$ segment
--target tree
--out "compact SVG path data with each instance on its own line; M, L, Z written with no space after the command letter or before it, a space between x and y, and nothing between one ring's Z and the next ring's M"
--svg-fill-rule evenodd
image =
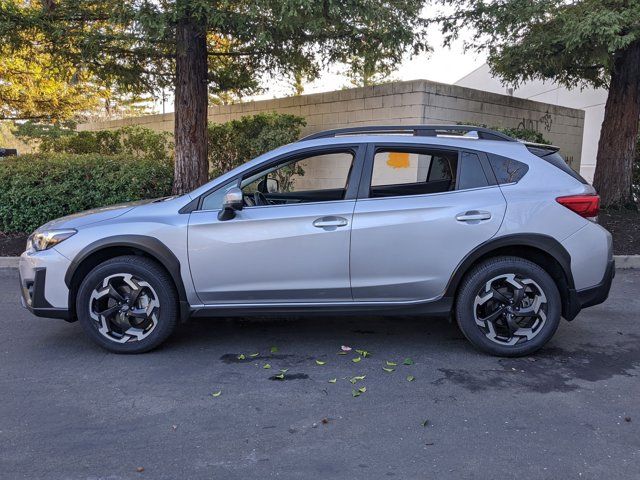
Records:
M473 28L473 36L467 43L468 48L487 51L489 64L493 73L502 78L504 82L515 85L532 79L551 80L568 87L608 87L608 95L599 143L594 185L601 195L603 207L632 205L632 168L640 115L640 0L505 0L498 2L482 0L438 0L453 8L453 14L438 17L448 45L464 29Z
M298 72L318 72L322 65L367 55L371 50L383 50L390 62L399 62L405 50L420 51L426 47L425 33L426 21L420 16L424 0L322 0L222 0L214 2L207 0L132 0L124 2L117 0L4 0L0 4L0 42L14 49L33 44L34 35L40 36L52 55L94 75L108 84L116 83L123 89L132 93L151 92L173 84L175 91L175 193L187 192L207 181L207 151L206 130L208 91L255 88L255 78Z
M55 121L69 118L77 112L94 108L98 103L99 89L70 64L57 62L43 48L26 46L12 50L5 45L0 45L0 120L28 120Z

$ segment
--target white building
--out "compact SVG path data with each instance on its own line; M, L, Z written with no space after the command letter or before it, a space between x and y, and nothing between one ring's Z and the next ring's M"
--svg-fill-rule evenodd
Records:
M592 181L595 170L597 149L607 95L607 91L603 89L583 88L568 89L551 82L534 81L525 83L515 89L505 86L496 78L491 75L488 65L485 64L475 70L454 83L455 85L502 94L512 95L516 97L540 102L584 110L585 111L584 128L580 164L580 172L587 180Z

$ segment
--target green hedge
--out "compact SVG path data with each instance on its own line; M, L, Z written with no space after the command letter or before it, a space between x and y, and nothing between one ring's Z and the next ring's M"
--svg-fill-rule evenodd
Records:
M74 132L59 136L42 138L38 148L41 153L95 154L108 155L131 155L136 157L163 160L172 156L173 143L171 134L167 132L157 132L141 126L130 126L112 130L88 131Z
M137 158L126 155L106 155L92 154L80 155L58 154L35 154L8 158L0 161L0 232L31 232L40 225L52 219L87 209L129 201L170 195L173 178L173 164L169 159Z
M301 129L306 123L304 118L288 114L281 114L273 112L247 116L221 124L208 124L208 142L210 177L216 177L260 155L283 145L297 141L300 137Z

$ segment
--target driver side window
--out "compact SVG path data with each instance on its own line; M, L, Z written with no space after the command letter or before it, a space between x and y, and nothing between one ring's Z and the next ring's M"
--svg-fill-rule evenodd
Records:
M241 184L247 206L258 206L329 201L340 200L344 199L351 169L354 159L353 153L345 151L311 155L307 157L289 159L244 179Z

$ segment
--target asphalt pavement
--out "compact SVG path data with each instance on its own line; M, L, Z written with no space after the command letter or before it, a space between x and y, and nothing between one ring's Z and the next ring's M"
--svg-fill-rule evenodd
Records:
M78 324L34 317L19 306L17 270L0 268L0 479L324 479L638 479L640 470L640 270L618 271L609 301L583 312L571 323L565 321L546 348L531 358L501 359L477 353L448 321L410 317L388 318L352 317L253 319L194 319L185 324L165 346L146 355L126 356L107 353L85 338ZM338 355L342 345L353 347L347 355Z

